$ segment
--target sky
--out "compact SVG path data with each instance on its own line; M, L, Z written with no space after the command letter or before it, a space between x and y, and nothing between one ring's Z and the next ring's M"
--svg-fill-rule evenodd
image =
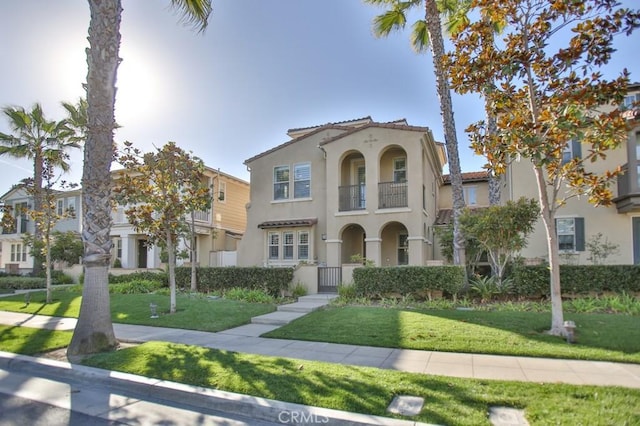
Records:
M172 141L202 159L206 165L248 181L250 176L243 161L288 140L286 130L369 116L380 122L406 118L411 125L430 127L437 141L444 141L431 57L412 52L409 41L409 29L378 40L371 31L371 20L383 10L356 0L214 0L214 9L207 30L202 34L180 23L180 17L169 8L170 0L123 0L122 37L116 99L116 120L122 127L115 133L115 142L129 141L146 152ZM0 107L13 106L31 107L35 102L41 103L48 119L64 119L61 101L73 102L83 95L82 83L86 81L86 53L89 10L87 2L78 0L0 0L0 50L3 64L0 68ZM485 161L471 152L464 127L483 118L483 105L476 95L453 96L462 171L480 171ZM630 36L616 39L617 52L605 73L614 76L625 66L631 73L631 81L640 81L639 31ZM0 156L0 193L5 193L13 184L33 174L30 161ZM82 174L82 151L72 152L70 173L63 179L79 184ZM0 132L10 132L4 115L0 119ZM636 0L623 0L630 7L637 7Z

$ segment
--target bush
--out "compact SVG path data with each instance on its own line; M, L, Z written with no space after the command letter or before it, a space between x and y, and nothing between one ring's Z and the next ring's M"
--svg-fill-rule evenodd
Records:
M140 294L151 293L163 287L164 285L163 283L157 280L143 280L137 279L131 281L113 284L109 284L109 293L116 294Z
M381 297L388 294L400 294L401 296L414 295L430 291L441 291L453 295L457 294L463 286L465 275L464 267L452 266L432 266L428 267L414 266L402 266L404 267L358 268L353 271L353 277L356 296Z
M250 303L273 303L274 299L272 296L261 290L255 289L251 289L234 287L225 291L224 296L227 299L233 300L244 301Z
M168 275L164 272L141 271L139 272L134 272L129 274L117 275L109 274L109 283L112 284L123 283L142 280L145 281L152 281L161 283L166 286L168 283Z
M339 298L343 300L344 301L348 301L352 300L356 298L356 290L354 285L350 285L340 284L338 287L338 292Z
M626 292L640 292L640 266L636 265L560 265L561 287L563 294L583 294L609 292L621 293ZM537 297L548 297L550 293L549 274L548 266L544 265L525 266L521 265L514 265L511 275L513 285L510 293L518 296Z
M273 297L277 297L288 289L293 277L293 268L239 267L197 267L197 275L198 291L203 292L214 292L218 291L222 292L235 287L249 289L255 289L262 290ZM189 287L191 280L191 268L187 267L178 267L176 270L176 285L180 287Z
M306 287L301 283L299 282L294 285L290 287L290 290L292 297L297 298L302 297L307 295L307 291Z
M0 277L0 288L9 289L33 289L46 288L46 279L38 277L14 276L6 276L4 277Z

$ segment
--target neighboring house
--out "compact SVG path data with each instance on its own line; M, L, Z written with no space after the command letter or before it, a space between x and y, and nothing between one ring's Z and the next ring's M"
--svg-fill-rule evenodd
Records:
M404 119L387 123L374 122L369 116L361 119L288 130L291 140L244 161L251 173L251 201L248 209L247 230L239 248L239 265L289 266L308 263L338 267L359 257L368 259L380 266L423 265L434 258L432 228L438 212L443 169L446 159L444 145L435 142L429 128L409 125Z
M246 225L246 206L249 200L249 183L226 173L206 167L205 175L214 195L211 207L206 211L195 212L194 217L196 235L196 262L201 266L232 266L236 264L236 254L237 244L244 232ZM112 213L111 237L113 241L112 264L131 269L140 268L158 268L162 266L161 249L156 246L150 246L145 235L135 230L128 221L125 213L126 207L119 204ZM113 172L115 176L123 171L118 170ZM185 249L185 245L181 244L178 250ZM186 217L185 221L190 221L191 217ZM183 264L187 264L191 261L187 259Z
M24 243L22 239L26 233L33 234L35 230L35 224L27 214L27 210L33 207L33 198L26 190L23 185L16 185L0 198L4 210L13 216L13 227L3 227L0 236L1 253L0 266L6 273L30 273L33 269L33 258L29 253L29 249ZM77 212L81 211L81 190L72 190L70 191L56 191L56 212L61 215L66 212L67 217L58 221L53 230L63 232L70 231L81 232L81 221Z
M617 184L612 187L615 196L614 203L610 206L596 207L589 203L586 196L571 199L556 212L556 226L561 254L561 260L567 263L589 264L590 253L587 248L587 242L600 232L602 239L619 246L619 252L605 261L609 264L640 264L640 126L638 122L638 110L631 109L632 102L640 100L640 83L629 86L629 92L623 106L628 112L629 123L635 123L628 133L627 141L617 149L608 151L606 159L597 161L588 165L588 169L595 172L601 172L621 167L624 173L617 178ZM523 159L512 163L507 170L505 191L502 198L516 200L522 196L538 199L537 191L531 163ZM528 244L521 254L526 258L547 259L546 235L540 219L528 240ZM563 152L566 160L579 156L588 148L575 141L571 141Z

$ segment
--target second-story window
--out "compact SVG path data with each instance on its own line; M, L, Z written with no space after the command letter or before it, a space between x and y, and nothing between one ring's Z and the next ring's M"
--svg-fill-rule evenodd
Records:
M622 110L627 110L633 108L636 102L640 103L640 93L635 93L637 94L629 95L625 96L622 106Z
M393 182L398 183L402 183L407 181L406 176L407 178L406 169L406 160L405 156L400 158L395 158L393 161L394 170L393 171Z
M274 168L274 200L283 200L289 198L289 166L278 166Z
M464 187L463 188L463 193L465 201L467 205L476 205L477 203L477 193L476 189L478 189L474 186L466 186Z
M569 141L565 147L562 153L562 164L566 164L574 158L581 158L581 145L579 141L574 139Z
M219 182L218 195L218 201L224 203L226 202L226 182Z
M311 165L308 163L303 163L294 165L294 198L309 198L310 196Z

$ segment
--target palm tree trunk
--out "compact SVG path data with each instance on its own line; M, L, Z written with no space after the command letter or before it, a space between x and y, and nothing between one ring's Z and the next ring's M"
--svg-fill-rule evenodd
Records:
M43 168L44 170L42 152L37 147L34 156L34 178L32 192L33 190L33 210L36 212L42 212L42 196ZM42 256L38 255L34 256L33 271L33 275L38 275L42 270ZM34 241L42 242L42 229L37 219L34 223Z
M433 62L444 132L445 143L448 159L453 201L453 262L457 265L465 265L465 240L461 230L460 217L465 206L462 184L462 180L457 138L450 90L443 63L443 59L445 52L439 11L435 0L425 0L425 19L431 47Z
M84 164L82 181L83 191L83 231L85 280L79 318L67 353L72 356L100 352L110 350L117 346L111 318L108 285L108 270L112 243L110 237L111 215L111 180L110 169L113 156L113 132L115 124L114 114L116 73L119 62L121 0L89 0L91 18L88 37L90 48L87 52L88 71L87 84L88 118L87 139L84 151Z

